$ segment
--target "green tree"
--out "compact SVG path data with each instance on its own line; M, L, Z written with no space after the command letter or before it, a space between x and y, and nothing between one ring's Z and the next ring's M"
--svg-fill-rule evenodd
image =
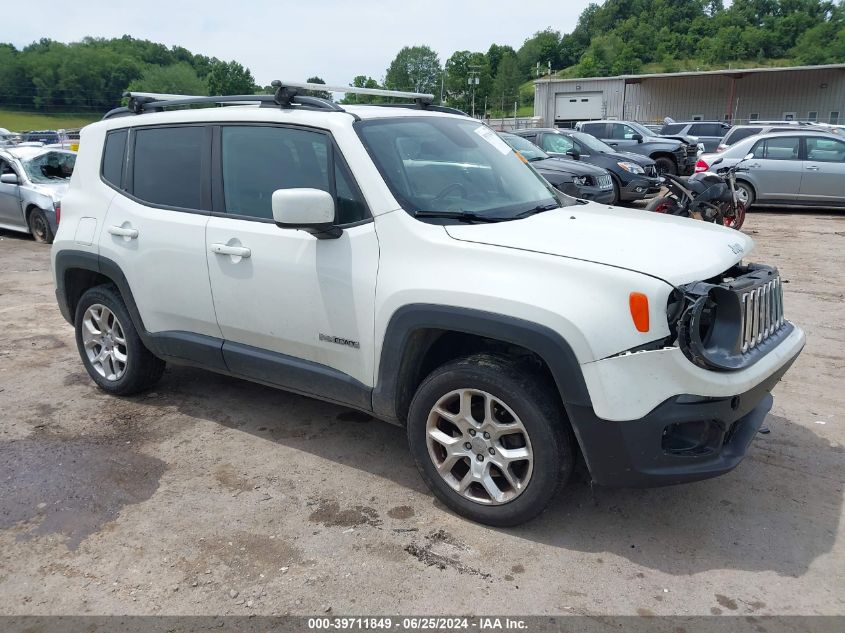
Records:
M525 41L517 53L518 62L522 73L526 78L533 75L538 63L542 69L547 69L549 61L553 70L561 70L561 34L557 31L548 28L536 33Z
M241 95L254 93L256 86L251 72L235 61L227 62L216 60L211 63L207 74L208 94L215 96L222 95ZM194 69L194 74L199 78L198 73Z
M303 94L310 96L316 97L327 100L332 101L333 99L332 93L328 91L316 90L311 90L309 91L304 91ZM325 85L326 83L323 79L318 76L309 77L306 81L306 83L310 83L319 84Z
M195 95L207 95L207 87L205 82L199 78L193 68L188 63L179 63L166 66L150 66L144 72L141 78L134 81L129 85L129 91Z
M351 93L346 93L340 104L363 104L380 103L384 101L384 97L369 95L363 95ZM357 88L378 89L383 88L376 80L371 77L363 75L359 75L355 77L350 85Z
M442 70L437 54L428 46L402 47L386 71L385 80L385 86L389 89L439 94L440 82Z
M514 102L519 100L519 90L520 86L523 82L523 78L519 68L519 64L515 55L506 55L500 60L498 71L494 80L491 95L493 107L501 113L510 111Z

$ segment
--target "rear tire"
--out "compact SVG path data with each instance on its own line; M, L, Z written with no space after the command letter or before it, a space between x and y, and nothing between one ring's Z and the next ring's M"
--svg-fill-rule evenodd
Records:
M150 352L142 342L120 294L113 285L108 284L91 288L82 295L77 306L74 319L77 347L87 372L92 379L100 388L109 393L123 396L135 394L150 388L160 379L164 371L165 363Z
M30 213L28 219L28 223L31 234L36 242L50 244L53 242L54 236L48 220L44 211L39 208L35 208Z
M555 385L531 367L510 358L487 354L476 354L449 363L435 370L422 382L411 403L407 427L410 450L422 477L438 499L455 512L474 521L495 526L513 526L526 522L541 513L572 472L575 452L573 434L554 392Z
M654 159L658 173L661 175L665 174L672 175L676 175L678 170L675 162L669 158L664 156L660 156Z

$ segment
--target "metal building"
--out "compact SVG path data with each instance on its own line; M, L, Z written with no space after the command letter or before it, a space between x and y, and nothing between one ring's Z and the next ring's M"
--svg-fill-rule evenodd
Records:
M606 78L552 79L541 78L535 81L534 115L542 118L546 125L551 125L549 114L554 112L554 125L565 126L580 120L605 118L660 122L667 116L677 120L721 120L743 124L751 120L813 120L832 123L845 123L845 63L832 65L629 75Z

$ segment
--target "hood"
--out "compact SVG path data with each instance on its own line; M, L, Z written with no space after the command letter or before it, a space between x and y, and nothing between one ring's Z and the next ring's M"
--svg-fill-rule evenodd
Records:
M444 227L449 236L457 240L510 248L587 261L622 268L649 275L677 285L710 278L725 271L752 251L754 243L749 237L738 231L691 219L589 203L541 213L521 220L489 224L449 225Z
M630 152L610 152L602 153L601 156L604 156L619 162L632 162L641 166L651 166L655 165L655 161L647 156Z
M605 169L582 162L560 158L550 158L536 161L530 163L534 168L541 172L550 172L571 174L577 176L583 176L588 175L596 177L600 176L606 173Z
M69 181L65 182L32 184L30 188L36 192L51 198L55 201L59 201L67 192L69 185Z

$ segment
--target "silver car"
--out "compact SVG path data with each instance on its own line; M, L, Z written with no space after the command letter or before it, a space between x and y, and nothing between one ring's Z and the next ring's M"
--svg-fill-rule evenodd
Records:
M797 127L792 131L757 135L739 141L723 152L701 155L695 171L709 171L743 162L742 166L748 170L737 174L737 187L740 198L749 206L754 204L778 206L829 207L845 207L845 139L841 135L809 130L805 127Z
M0 229L5 229L30 233L37 241L51 243L57 229L60 212L60 200L67 190L76 159L76 152L38 147L0 148Z

